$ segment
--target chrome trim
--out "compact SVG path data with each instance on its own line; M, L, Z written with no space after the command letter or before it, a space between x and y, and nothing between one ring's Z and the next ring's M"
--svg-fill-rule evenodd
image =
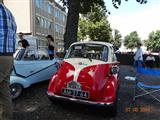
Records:
M77 103L88 104L92 105L105 106L111 106L115 103L113 102L94 102L86 100L77 99L75 98L71 98L63 96L56 95L53 93L49 93L47 92L48 97L53 98L54 98L62 100L72 101Z

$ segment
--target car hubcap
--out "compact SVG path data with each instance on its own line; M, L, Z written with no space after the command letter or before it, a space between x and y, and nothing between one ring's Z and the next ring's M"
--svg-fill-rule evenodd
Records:
M22 91L21 86L19 86L15 85L17 86L12 86L11 89L11 97L14 98L18 97L20 95L21 91Z

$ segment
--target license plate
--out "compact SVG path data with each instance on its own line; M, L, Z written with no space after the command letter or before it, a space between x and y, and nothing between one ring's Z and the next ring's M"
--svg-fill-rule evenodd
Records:
M89 92L85 91L81 91L73 89L69 89L63 88L62 90L62 94L68 96L76 97L86 99L90 98L89 97Z

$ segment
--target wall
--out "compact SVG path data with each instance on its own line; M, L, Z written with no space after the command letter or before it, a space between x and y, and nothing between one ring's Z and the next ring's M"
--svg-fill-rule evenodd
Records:
M10 9L10 10L13 14L15 18L17 25L17 32L21 32L28 33L32 32L31 30L30 21L31 23L30 18L30 0L4 0L4 3L7 8Z

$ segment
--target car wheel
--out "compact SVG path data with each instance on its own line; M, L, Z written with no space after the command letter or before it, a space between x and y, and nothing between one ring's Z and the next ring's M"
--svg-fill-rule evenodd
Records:
M12 99L14 99L18 97L19 97L19 96L22 92L23 88L22 85L16 83L11 85L10 84L11 91L11 95Z

